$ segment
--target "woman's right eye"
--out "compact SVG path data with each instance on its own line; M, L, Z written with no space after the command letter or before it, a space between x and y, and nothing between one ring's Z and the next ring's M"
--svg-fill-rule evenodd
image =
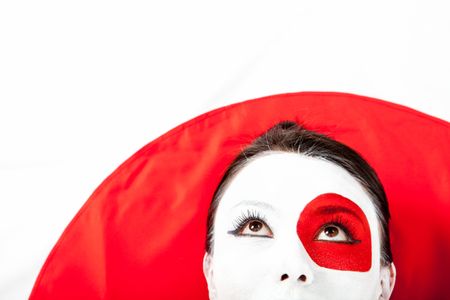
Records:
M239 235L254 236L269 237L273 237L273 234L270 228L262 221L253 219L246 222L241 228L238 232Z

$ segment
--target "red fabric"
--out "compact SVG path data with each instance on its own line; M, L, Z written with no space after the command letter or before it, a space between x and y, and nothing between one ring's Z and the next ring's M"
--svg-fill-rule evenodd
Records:
M207 210L214 191L228 165L242 148L280 120L293 120L302 124L308 129L327 134L360 152L376 170L386 190L392 215L391 231L394 259L398 272L397 282L392 299L450 299L450 292L447 281L450 276L450 236L448 232L450 216L450 142L449 123L402 106L371 98L351 94L328 92L305 92L275 95L235 104L208 112L177 127L145 146L114 171L95 191L68 226L50 254L38 277L30 299L207 299L207 287L202 272Z

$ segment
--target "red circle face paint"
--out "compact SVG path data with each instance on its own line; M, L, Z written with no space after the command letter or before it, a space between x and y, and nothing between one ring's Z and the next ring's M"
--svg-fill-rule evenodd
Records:
M370 270L372 254L370 226L364 213L359 206L352 201L340 195L332 193L329 193L320 195L308 203L300 215L297 225L297 233L306 250L315 263L322 267L339 270L366 272ZM318 239L319 234L328 226L336 226L342 229L348 238L346 241L335 241Z

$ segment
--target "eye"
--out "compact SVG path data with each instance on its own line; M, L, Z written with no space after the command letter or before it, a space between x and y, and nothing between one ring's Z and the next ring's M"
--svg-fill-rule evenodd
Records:
M257 236L269 237L273 237L273 234L271 230L262 220L254 219L253 220L249 220L242 226L238 232L238 235Z
M316 236L315 240L324 241L339 242L348 243L352 243L353 239L347 234L346 230L342 228L338 225L332 224L327 224L321 228Z
M259 212L254 210L246 210L239 216L234 220L233 225L234 229L227 232L230 234L237 236L264 237L267 238L273 238L273 234L270 228L267 224L266 218Z

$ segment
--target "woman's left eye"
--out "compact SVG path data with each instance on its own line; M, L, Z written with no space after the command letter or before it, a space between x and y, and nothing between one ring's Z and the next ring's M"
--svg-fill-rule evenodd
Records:
M324 241L345 242L352 242L351 238L340 226L336 225L329 224L329 225L324 226L319 232L316 237L316 240Z

